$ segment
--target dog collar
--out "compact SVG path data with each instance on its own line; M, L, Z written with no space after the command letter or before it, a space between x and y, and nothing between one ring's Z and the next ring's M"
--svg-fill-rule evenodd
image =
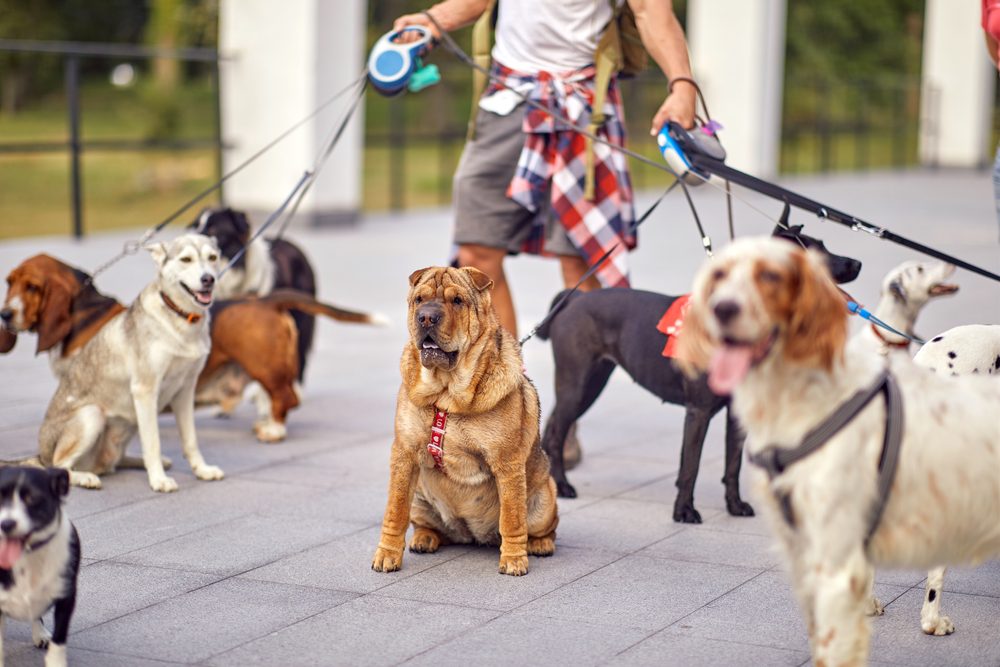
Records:
M873 323L870 325L871 329L877 338L885 345L893 348L904 349L908 349L910 345L910 340L896 341L890 341L879 331L879 327Z
M427 444L427 450L433 459L436 469L444 471L443 447L444 441L445 428L447 420L447 412L437 409L431 429L431 433L430 440Z
M202 318L201 314L190 312L185 312L172 301L165 293L161 291L160 295L165 305L172 311L184 319L190 324L195 324Z

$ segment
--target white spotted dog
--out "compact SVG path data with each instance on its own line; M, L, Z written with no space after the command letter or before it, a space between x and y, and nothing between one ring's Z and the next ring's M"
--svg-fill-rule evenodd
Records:
M680 359L691 372L707 371L713 391L732 394L732 407L747 434L747 456L753 464L762 512L768 518L788 563L792 584L807 624L813 661L827 666L863 665L868 657L869 626L865 616L875 566L918 568L982 561L1000 552L1000 500L1000 383L989 377L940 375L914 364L907 355L880 355L875 350L853 349L847 354L848 312L820 257L766 237L737 239L707 262L697 276L680 343Z
M914 338L914 326L917 318L925 305L935 298L956 293L960 287L945 281L956 270L953 265L942 262L925 262L909 261L901 264L888 272L882 282L880 299L873 313L879 319L898 331ZM851 344L865 344L884 353L895 350L907 352L911 342L910 338L906 338L873 323L867 324L852 337Z
M68 631L76 600L76 591L81 552L77 532L62 508L63 499L69 492L69 474L64 469L9 466L0 468L0 666L3 662L3 623L7 617L32 623L32 641L37 648L46 648L45 667L65 667ZM51 634L44 628L42 616L54 607L54 622Z
M955 376L972 374L995 375L1000 378L1000 325L963 325L949 330L934 337L918 350L914 358L915 363L943 375ZM945 567L940 567L929 571L925 588L925 595L921 612L921 627L925 633L939 636L954 633L955 626L950 618L941 613Z
M163 465L157 415L170 405L180 432L182 450L196 477L203 480L222 480L224 471L205 462L198 446L193 416L196 382L210 352L209 309L213 301L213 289L219 266L219 250L214 240L199 234L186 234L167 243L153 244L149 249L158 268L157 279L148 285L128 308L111 319L70 362L48 407L39 435L39 458L42 464L71 470L71 483L89 488L101 488L99 475L111 472L123 461L129 440L138 431L144 464L152 490L169 493L178 489L176 481L166 475Z

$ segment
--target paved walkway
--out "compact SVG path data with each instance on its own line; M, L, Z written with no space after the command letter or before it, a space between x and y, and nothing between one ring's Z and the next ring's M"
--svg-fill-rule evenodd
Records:
M585 461L569 475L581 497L562 502L556 556L532 561L528 577L498 576L496 548L445 547L436 555L406 555L402 572L378 575L369 569L384 506L399 352L404 342L406 276L415 268L440 262L447 253L449 214L440 211L370 219L358 227L293 233L317 266L321 296L337 304L385 313L394 325L378 329L321 322L306 384L305 404L291 415L288 441L276 446L259 445L251 436L252 409L244 405L230 421L199 414L198 433L207 459L227 472L224 482L197 482L184 464L172 418L160 419L165 451L178 462L176 495L154 495L141 472L127 471L105 478L102 492L73 489L67 504L82 537L85 560L68 652L74 665L468 665L800 665L809 662L805 632L764 521L726 516L721 483L722 419L709 432L696 499L705 525L685 526L671 522L683 410L661 404L620 373L581 424ZM799 179L788 184L807 195L998 271L1000 256L989 176L984 173L929 172ZM1000 665L1000 564L989 563L978 568L949 571L943 605L959 629L949 638L926 637L918 629L923 572L878 572L877 594L887 605L886 615L874 621L873 660L886 665ZM34 338L24 337L12 355L0 360L0 458L33 453L37 428L55 384L45 360L33 357ZM678 193L649 222L634 262L636 286L674 293L685 291L702 256L691 218ZM912 252L804 215L798 219L836 251L863 259L866 266L851 292L873 307L883 273ZM961 322L1000 322L1000 285L959 271L960 294L929 307L917 329L926 336ZM42 250L89 269L112 255L128 235L116 234L75 243L61 237L0 243L0 272ZM525 257L509 265L523 328L540 319L558 285L555 263ZM117 264L97 281L102 290L130 300L153 273L150 259L140 255ZM534 340L525 347L526 365L540 389L544 414L552 404L552 363L548 345ZM10 622L6 632L7 665L41 665L26 623ZM702 187L695 195L716 245L725 243L724 201L718 194ZM740 234L769 232L766 219L739 203L736 224ZM778 205L743 193L774 216Z

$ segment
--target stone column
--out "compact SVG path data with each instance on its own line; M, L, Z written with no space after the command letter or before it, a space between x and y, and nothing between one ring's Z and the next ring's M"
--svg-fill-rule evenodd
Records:
M922 68L921 113L919 143L920 161L924 165L954 167L974 167L986 164L991 151L990 140L992 102L997 73L987 52L980 14L981 8L979 2L947 0L926 0Z
M231 147L222 154L225 172L233 168L312 111L361 74L366 56L366 0L221 0L219 50L226 59L221 65L223 141ZM305 170L310 168L351 99L345 95L225 184L226 201L231 206L249 211L259 225L287 196ZM363 103L298 211L294 225L314 225L356 220L361 208L363 123Z
M785 43L786 0L689 0L686 26L694 75L702 89L714 118L725 126L720 136L727 151L727 165L761 177L772 177L777 173L781 133L781 113Z

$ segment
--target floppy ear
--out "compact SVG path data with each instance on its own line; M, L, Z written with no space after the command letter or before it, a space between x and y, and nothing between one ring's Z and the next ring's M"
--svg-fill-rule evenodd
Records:
M692 294L684 312L683 321L680 331L676 334L677 351L674 358L680 368L690 379L706 371L716 346L712 340L704 324L707 299L706 290L696 288L696 292Z
M463 267L461 270L466 272L478 290L482 291L490 289L493 285L493 282L487 274L473 267Z
M158 242L145 246L158 266L163 266L167 256L167 250L165 244Z
M48 468L51 488L56 497L60 497L68 495L70 487L70 479L69 472L63 468Z
M17 340L17 334L9 331L4 327L0 326L0 354L5 354L14 348Z
M793 296L793 305L788 328L785 335L784 353L789 360L801 363L813 363L829 371L835 361L841 357L848 333L847 311L844 299L827 272L822 255L816 251L803 252L797 252L792 255L798 280L797 292Z
M888 286L889 293L901 303L905 305L907 302L907 293L901 280L892 280Z
M415 286L425 272L426 272L436 267L424 267L426 268L419 269L411 273L409 277L409 282L410 286Z
M38 337L36 354L49 350L68 336L72 328L71 312L73 295L67 285L60 281L50 279L45 282L44 292L36 327Z

